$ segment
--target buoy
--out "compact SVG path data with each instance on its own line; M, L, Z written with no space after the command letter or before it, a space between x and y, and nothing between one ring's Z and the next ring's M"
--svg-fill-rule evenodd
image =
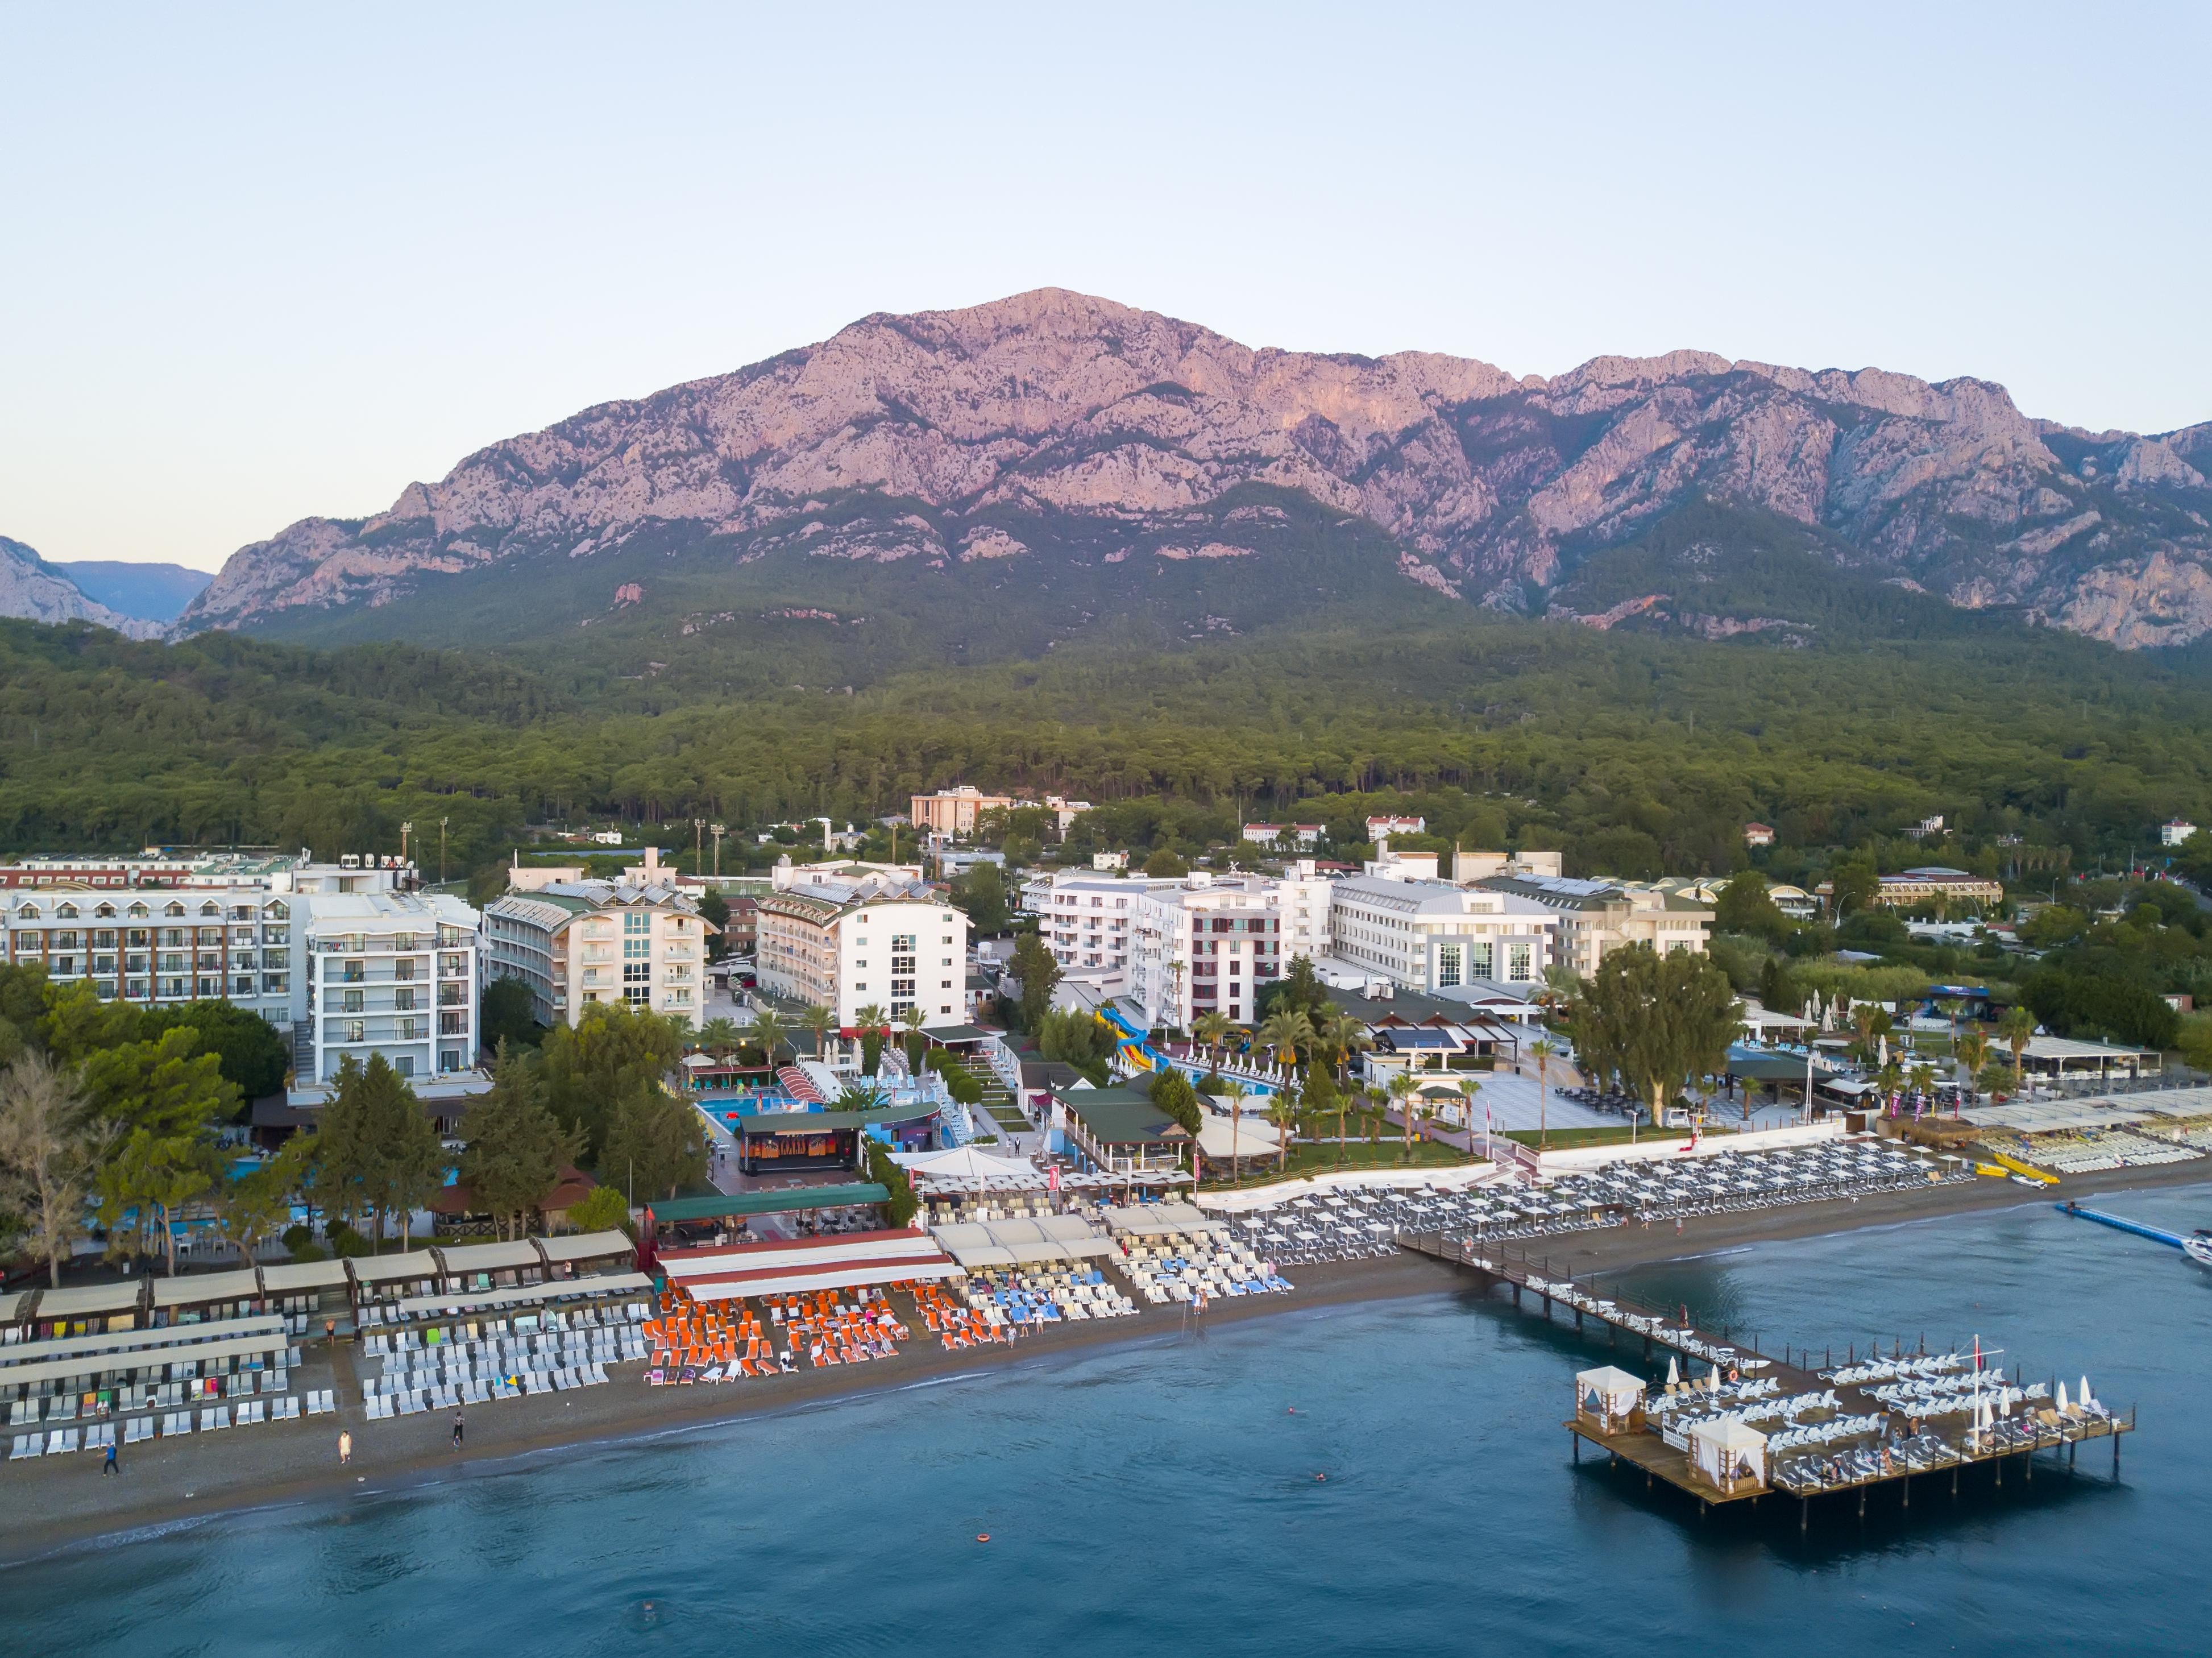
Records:
M987 1533L977 1534L976 1540L980 1543L988 1543L990 1540L990 1534Z
M1326 1477L1325 1473L1316 1473L1316 1482L1325 1482Z

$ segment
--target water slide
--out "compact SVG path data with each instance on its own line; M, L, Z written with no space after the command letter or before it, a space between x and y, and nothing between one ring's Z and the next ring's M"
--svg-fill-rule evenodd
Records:
M1153 1071L1170 1066L1179 1068L1194 1082L1206 1072L1194 1063L1177 1061L1150 1042L1148 1033L1140 1029L1109 1003L1097 1011L1097 1017L1121 1036L1120 1054L1135 1070ZM1271 1084L1247 1079L1245 1084L1250 1095L1257 1099L1276 1091Z

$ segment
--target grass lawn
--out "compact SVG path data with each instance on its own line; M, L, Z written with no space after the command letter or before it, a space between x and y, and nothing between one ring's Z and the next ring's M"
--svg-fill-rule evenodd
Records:
M1533 1147L1541 1139L1547 1150L1555 1150L1630 1144L1632 1137L1638 1140L1680 1134L1680 1130L1655 1130L1647 1126L1638 1131L1625 1124L1618 1127L1573 1127L1552 1129L1541 1136L1537 1130L1504 1131L1500 1136Z
M1376 1145L1352 1140L1340 1147L1334 1141L1294 1145L1289 1155L1287 1169L1279 1173L1273 1162L1249 1169L1242 1183L1247 1187L1339 1169L1387 1169L1405 1168L1403 1141L1393 1136ZM1414 1144L1413 1168L1446 1167L1467 1163L1466 1154L1433 1142L1417 1139ZM1226 1189L1236 1182L1208 1179L1201 1190Z

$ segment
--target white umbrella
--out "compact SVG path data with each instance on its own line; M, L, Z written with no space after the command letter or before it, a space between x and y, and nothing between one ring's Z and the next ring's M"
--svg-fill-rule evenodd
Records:
M1675 1357L1670 1353L1666 1383L1671 1388L1678 1385L1680 1381L1678 1363Z
M2080 1380L2080 1387L2077 1402L2085 1409L2090 1407L2094 1402L2087 1380L2085 1374Z
M2057 1410L2063 1414L2069 1409L2067 1391L2063 1382L2059 1382L2057 1386Z

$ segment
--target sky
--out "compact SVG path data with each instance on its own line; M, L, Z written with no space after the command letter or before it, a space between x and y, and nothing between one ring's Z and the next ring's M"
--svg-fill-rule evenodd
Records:
M207 568L304 515L364 516L484 445L602 402L721 372L823 337L866 313L957 307L1053 284L1188 318L1250 344L1375 354L1421 348L1550 375L1595 355L1699 348L1741 359L1996 380L2032 415L2152 432L2212 418L2212 101L2203 92L2212 7L1976 6L63 6L0 0L0 531L56 559L167 560Z

